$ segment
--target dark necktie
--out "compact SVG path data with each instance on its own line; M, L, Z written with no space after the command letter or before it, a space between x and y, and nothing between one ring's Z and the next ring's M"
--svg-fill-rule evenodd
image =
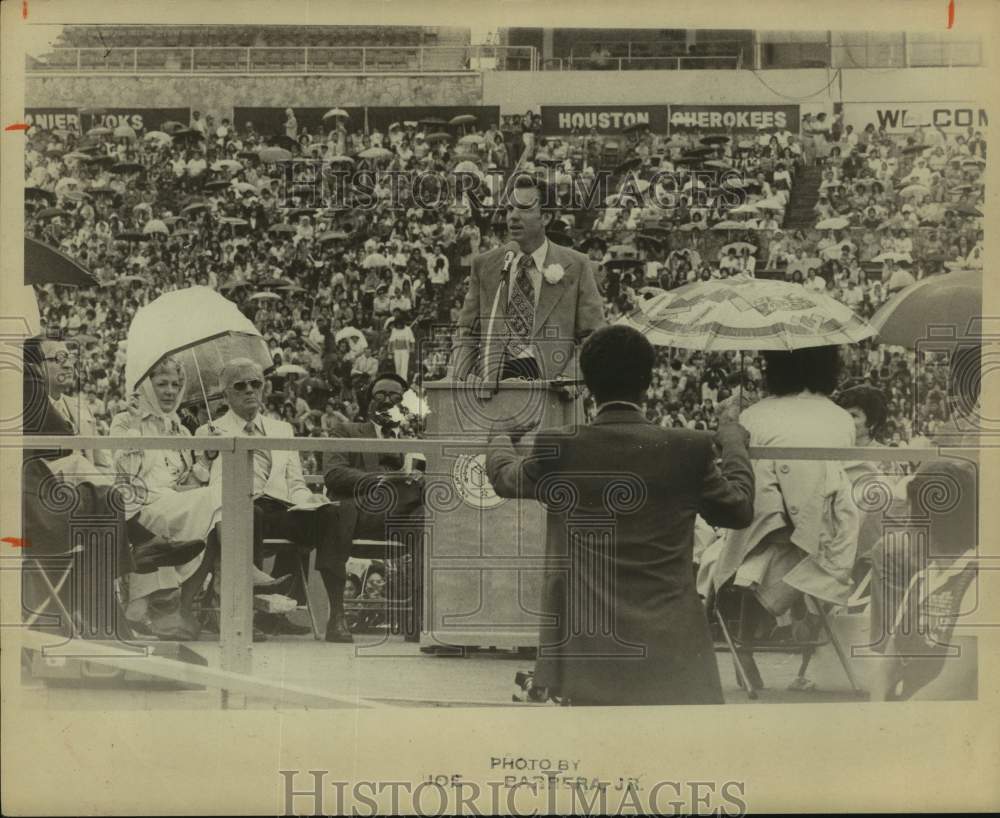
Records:
M509 347L511 357L520 357L529 346L534 327L535 305L535 289L529 273L535 265L532 256L525 253L519 261L509 304L508 327L511 335Z

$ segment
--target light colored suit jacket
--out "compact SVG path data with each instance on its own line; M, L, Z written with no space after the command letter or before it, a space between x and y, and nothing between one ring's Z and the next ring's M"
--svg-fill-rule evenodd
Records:
M308 487L305 481L298 452L294 451L270 450L271 466L263 494L295 504L310 501L313 497L313 493ZM227 414L215 421L215 425L226 437L246 437L245 421L230 410ZM261 420L266 437L287 438L296 436L292 426L284 421L272 419L262 415ZM212 466L209 482L214 483L221 480L221 459L217 457ZM198 428L195 436L207 436L209 433L207 425Z
M550 241L542 273L542 282L537 304L532 339L540 357L539 364L544 380L558 377L577 378L576 347L587 335L604 325L603 301L597 287L594 263L584 254ZM459 326L452 358L455 378L464 379L475 370L489 382L497 379L509 336L506 320L508 286L502 271L507 247L499 247L473 258L468 290L458 321ZM555 284L548 283L544 276L545 269L557 264L563 268L564 276Z

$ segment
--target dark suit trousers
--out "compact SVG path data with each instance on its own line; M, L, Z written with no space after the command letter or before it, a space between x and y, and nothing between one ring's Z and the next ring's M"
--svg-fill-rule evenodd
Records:
M342 594L346 573L346 562L349 556L351 544L349 539L338 536L338 506L330 505L308 511L291 511L280 502L264 496L254 501L254 558L257 565L265 554L263 540L274 538L289 539L297 545L316 550L316 567L324 581L328 594ZM305 601L305 590L301 585L296 559L308 560L307 552L299 553L292 549L285 549L278 552L273 573L276 577L290 572L295 578L291 595L301 603Z

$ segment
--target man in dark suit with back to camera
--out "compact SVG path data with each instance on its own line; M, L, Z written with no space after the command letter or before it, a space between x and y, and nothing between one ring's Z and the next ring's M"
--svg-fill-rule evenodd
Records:
M604 323L603 302L597 287L594 263L583 253L551 242L544 234L553 214L546 211L554 199L547 185L525 175L517 177L507 195L506 218L511 242L473 258L467 294L459 318L456 339L452 352L450 377L457 380L483 379L487 384L510 378L543 379L576 379L576 345Z
M534 685L576 705L722 704L721 685L704 605L695 590L693 568L693 533L696 514L715 526L742 528L753 518L754 476L747 452L748 433L736 423L721 423L717 435L684 429L664 429L647 420L640 405L651 382L655 353L647 338L632 328L616 325L596 331L583 346L579 360L583 376L598 405L595 419L588 425L537 432L530 455L518 456L508 435L492 433L486 471L499 496L536 499L547 504L548 522L541 630ZM721 448L720 464L713 442Z

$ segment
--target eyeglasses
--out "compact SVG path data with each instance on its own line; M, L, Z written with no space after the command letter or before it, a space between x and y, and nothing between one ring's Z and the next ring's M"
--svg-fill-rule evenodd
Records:
M249 389L255 391L262 389L263 385L263 381L258 379L254 379L247 381L242 381L234 382L230 387L239 392L243 392Z
M75 354L68 352L60 352L52 356L46 356L43 360L56 362L62 366L68 362L74 362L78 359Z
M373 393L372 397L379 399L387 399L394 404L398 404L402 401L403 397L402 393L398 392L380 390Z

